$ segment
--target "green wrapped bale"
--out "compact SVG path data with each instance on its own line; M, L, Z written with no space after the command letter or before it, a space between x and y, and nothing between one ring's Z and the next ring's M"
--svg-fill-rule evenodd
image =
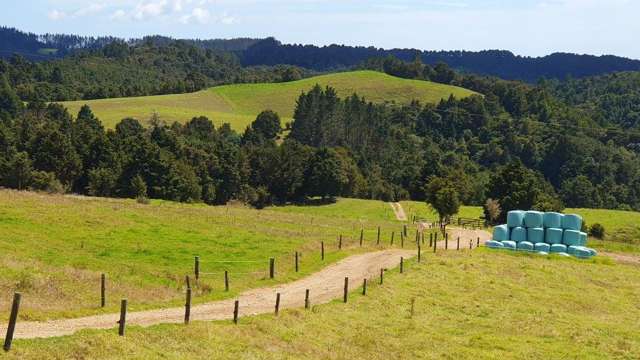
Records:
M527 241L527 231L525 228L521 227L516 227L512 229L511 228L511 233L510 240L517 242L526 241Z
M527 228L527 241L528 241L534 244L536 243L540 243L544 242L545 229L541 228Z
M485 242L485 245L490 248L496 249L500 249L504 248L504 245L499 241L490 240L490 241Z
M547 228L545 234L545 242L549 244L560 244L562 243L563 235L563 230L559 228Z
M517 248L516 243L517 242L513 241L508 240L506 241L502 241L503 247L503 248L507 249L514 250Z
M563 238L562 242L564 245L571 246L581 246L581 241L580 232L576 230L565 230L563 236Z
M566 253L567 249L567 246L563 244L552 244L550 247L550 253Z
M542 228L544 223L543 218L544 220L544 213L537 211L527 211L525 214L524 223L526 228Z
M534 244L528 241L523 241L518 243L517 244L517 249L521 251L533 251L534 249Z
M580 232L580 246L585 246L587 245L587 241L588 237L587 233L583 232Z
M514 211L509 211L507 214L507 224L509 228L521 227L525 224L524 223L525 212L521 210L512 210Z
M534 246L534 250L539 252L543 252L548 253L550 250L550 245L546 243L536 243Z
M544 223L544 228L562 228L562 220L564 216L563 214L555 212L548 212L544 214L543 224Z
M562 228L566 230L574 230L578 231L581 230L582 224L582 218L580 215L574 214L568 214L563 216L562 221Z
M493 240L498 241L510 240L509 239L509 229L507 225L505 224L506 225L501 225L494 227L493 234Z

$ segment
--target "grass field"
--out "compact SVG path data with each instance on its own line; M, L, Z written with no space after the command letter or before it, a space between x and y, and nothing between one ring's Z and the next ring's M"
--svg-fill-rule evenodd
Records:
M201 272L214 274L204 275L198 286L195 302L231 297L241 290L290 280L306 275L353 252L371 250L371 248L355 249L362 227L367 240L374 239L380 225L384 235L401 227L392 217L361 215L354 210L381 209L388 205L381 202L350 200L339 201L339 207L354 209L351 213L334 216L334 206L313 208L319 211L314 213L298 207L286 207L259 211L239 206L211 206L154 201L149 205L138 205L134 200L57 196L2 190L0 196L0 316L6 315L13 291L19 290L24 294L22 318L35 320L116 311L119 299L126 295L136 309L181 304L186 274L193 274L194 256L201 256ZM99 309L99 281L102 271L108 276L108 308ZM277 280L265 279L269 257L276 257ZM293 254L296 250L302 252L301 273L293 272ZM337 253L335 240L339 234L343 234L346 248L349 243L352 249ZM231 272L231 292L223 292L223 270ZM327 255L324 263L319 260L319 245L322 240L327 244ZM231 261L254 261L246 263L216 263L216 261Z
M325 75L286 83L248 84L239 84L216 87L194 93L170 95L64 102L71 113L76 115L82 105L88 104L107 128L111 128L125 117L133 117L146 122L155 111L163 121L170 122L176 121L183 122L189 120L193 117L203 115L208 117L218 126L223 123L230 123L234 129L241 131L263 110L270 109L279 113L283 120L288 121L292 118L296 100L301 93L309 91L315 84L335 87L339 96L346 97L356 93L370 101L378 103L388 101L400 103L408 103L415 99L424 102L436 102L443 98L447 98L452 94L459 98L471 95L472 91L458 87L423 81L403 79L372 71L358 71Z
M640 307L639 266L613 264L602 259L588 261L480 250L472 251L427 254L422 265L411 261L404 275L392 270L381 287L373 281L365 298L355 288L347 305L337 302L313 307L310 311L299 309L283 311L278 318L271 315L243 318L234 326L231 321L213 322L194 322L189 325L163 325L145 329L130 327L125 338L118 337L115 330L85 331L68 337L31 340L17 340L7 358L36 358L49 359L86 358L245 359L416 359L637 359L640 352ZM414 315L410 316L411 300L415 299Z

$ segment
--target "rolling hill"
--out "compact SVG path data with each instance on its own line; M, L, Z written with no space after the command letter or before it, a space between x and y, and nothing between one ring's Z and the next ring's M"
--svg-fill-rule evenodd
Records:
M381 73L370 71L355 71L318 76L297 81L283 83L241 84L219 86L193 93L168 95L62 102L72 114L76 114L82 105L87 104L109 129L125 117L133 117L145 122L155 112L166 122L178 121L182 122L201 115L208 116L217 126L228 121L235 130L243 130L262 110L269 109L277 111L286 122L292 118L296 100L302 91L308 91L316 84L335 88L339 96L344 97L356 93L370 101L378 103L388 101L407 103L415 99L424 102L436 102L451 95L461 99L475 93L463 88L424 81L402 79Z

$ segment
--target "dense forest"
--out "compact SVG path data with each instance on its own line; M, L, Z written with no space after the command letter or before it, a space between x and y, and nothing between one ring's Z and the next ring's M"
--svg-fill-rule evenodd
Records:
M407 63L391 58L369 60L366 65L418 79L431 78L463 86L483 94L463 99L450 98L437 104L372 104L357 96L339 99L333 89L316 87L301 95L298 99L290 132L283 133L278 115L266 109L242 135L225 126L215 129L210 119L199 117L182 124L166 124L155 117L147 129L134 119L124 119L112 130L105 130L87 106L73 116L60 106L35 100L24 104L9 81L2 74L0 91L0 186L71 192L91 195L165 199L222 204L235 198L259 207L272 203L297 202L313 197L347 196L388 200L409 198L421 200L432 181L446 181L463 203L482 204L489 198L498 199L504 211L515 208L560 209L564 207L598 207L640 210L640 132L621 131L623 124L600 116L595 94L582 89L582 81L566 87L545 83L534 86L523 83L457 73L443 65L432 67L421 63L419 58ZM590 81L600 83L608 80L597 78Z
M598 56L557 53L538 58L517 56L508 51L490 50L476 52L468 51L422 51L414 49L394 49L388 50L371 47L359 47L339 45L333 45L320 47L312 45L283 44L273 38L268 38L239 53L243 65L264 65L287 64L322 71L347 68L358 65L370 58L393 56L404 61L412 61L418 53L423 63L434 65L442 61L460 72L496 76L504 79L521 80L533 83L542 78L564 79L569 76L577 78L619 71L640 71L640 61L614 56Z
M443 61L458 72L495 76L504 79L519 80L534 83L542 78L563 80L568 77L578 78L624 71L640 71L640 61L616 56L598 56L558 53L542 57L528 57L518 56L508 51L496 50L474 51L425 51L414 49L383 49L372 47L333 45L320 47L312 45L284 44L273 38L260 39L244 38L235 39L182 39L180 43L204 50L223 51L244 66L273 66L285 64L320 72L349 69L373 58L395 57L404 61L412 61L417 53L423 63L434 65ZM36 35L9 28L0 27L0 58L7 59L16 54L34 61L60 58L86 50L97 50L115 41L134 47L152 44L156 47L162 47L176 42L176 39L160 36L150 36L139 39L118 39L111 37L85 37L74 35L54 34Z
M12 87L16 88L18 95L23 101L56 101L152 95L191 92L215 85L246 82L275 82L296 80L313 74L313 72L293 66L280 65L271 67L242 67L235 56L228 52L202 48L184 41L167 40L163 38L150 37L145 41L134 45L119 41L112 42L98 49L77 51L62 59L43 62L33 62L20 55L15 55L7 60L0 60L0 74L4 75Z

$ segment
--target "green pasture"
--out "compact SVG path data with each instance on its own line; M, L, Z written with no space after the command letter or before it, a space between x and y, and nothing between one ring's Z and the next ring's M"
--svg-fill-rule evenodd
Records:
M408 103L415 99L425 103L434 103L453 95L459 98L471 95L473 92L464 88L424 81L402 79L378 72L370 71L356 71L324 75L286 83L236 84L215 87L193 93L168 95L62 102L72 114L77 114L81 106L88 104L107 128L112 128L125 117L133 117L145 123L155 113L166 122L185 122L196 116L205 115L219 127L222 123L230 123L235 130L242 131L250 124L261 111L269 109L278 112L285 122L292 119L296 101L302 92L308 92L315 84L334 87L340 97L346 97L356 93L370 101L378 103L385 102Z

